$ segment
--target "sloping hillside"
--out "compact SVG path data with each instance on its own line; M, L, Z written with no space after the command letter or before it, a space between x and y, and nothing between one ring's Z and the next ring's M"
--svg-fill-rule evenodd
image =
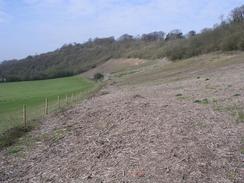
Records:
M107 86L95 96L70 109L43 119L40 127L23 138L14 146L0 152L0 181L5 182L170 182L174 183L181 182L193 183L198 182L224 182L228 183L235 182L240 183L244 181L243 157L244 119L244 66L243 53L234 53L230 55L216 54L206 55L176 63L166 63L159 60L147 65L136 68L136 72L128 72L124 71L112 74ZM22 149L17 152L18 146Z
M0 81L34 80L61 77L82 73L103 63L112 58L128 58L151 59L161 59L166 57L172 60L178 60L212 52L223 51L244 50L244 5L231 11L230 18L217 24L212 28L205 28L199 33L192 31L185 35L179 30L174 30L166 34L161 31L142 35L138 37L134 37L126 34L115 40L114 37L102 38L97 38L82 44L71 44L63 46L63 47L52 52L34 56L29 56L25 59L3 62L0 66Z
M125 59L127 58L121 59L111 59L95 68L91 69L88 71L82 74L83 75L87 77L92 79L96 73L102 73L105 75L110 75L114 73L123 72L123 71L125 72L131 69L141 67L145 64L150 64L148 63L152 61L140 59L136 59L130 58L132 59Z

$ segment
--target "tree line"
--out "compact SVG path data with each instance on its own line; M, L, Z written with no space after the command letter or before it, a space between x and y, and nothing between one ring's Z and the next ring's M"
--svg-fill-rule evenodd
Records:
M221 51L244 50L244 5L233 9L228 18L211 28L205 28L200 33L196 33L193 29L186 34L184 34L178 29L173 30L166 34L164 31L158 31L136 36L125 34L116 39L113 37L89 39L87 42L80 44L78 43L66 44L54 51L34 56L29 56L24 59L18 60L13 60L5 61L0 64L0 82L4 82L30 80L36 80L54 78L75 75L86 71L97 66L97 65L105 62L111 58L132 58L155 59L167 57L173 60L182 59L206 53L217 51Z

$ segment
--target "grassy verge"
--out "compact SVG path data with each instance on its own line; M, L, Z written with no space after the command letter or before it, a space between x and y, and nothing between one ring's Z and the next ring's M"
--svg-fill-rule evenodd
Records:
M215 71L217 68L221 68L235 64L239 64L243 63L244 52L239 52L237 53L233 52L221 53L218 52L214 53L198 56L183 60L174 62L167 62L163 63L155 61L151 61L150 65L142 66L136 70L137 72L129 72L118 75L120 83L123 85L130 85L150 83L168 83L186 79L189 78L196 77L196 78L203 74L211 71ZM205 78L206 82L210 78Z
M39 119L44 116L45 99L48 98L48 111L49 113L63 109L71 106L89 96L101 88L102 85L86 79L79 76L74 76L76 77L71 77L47 80L39 81L17 82L0 84L0 149L6 146L12 145L18 138L22 136L27 132L31 130L35 125L35 119ZM24 127L23 119L23 115L22 108L23 104L27 104L27 125L28 126ZM59 97L59 103L58 100L58 95Z
M11 146L13 144L17 141L17 139L21 137L31 130L34 127L32 126L27 126L27 128L26 128L23 126L17 126L19 127L14 127L10 129L9 129L3 133L1 134L0 135L0 150L1 150L5 147Z

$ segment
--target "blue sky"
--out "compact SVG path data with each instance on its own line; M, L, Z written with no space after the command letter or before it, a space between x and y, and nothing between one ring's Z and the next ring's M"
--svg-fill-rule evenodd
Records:
M84 42L89 38L111 36L117 37L125 32L134 35L155 31L162 31L167 32L173 29L179 28L184 32L191 30L199 31L203 28L212 26L220 20L220 15L226 15L234 8L244 4L244 0L0 0L0 61L8 59L20 58L53 50L60 47L65 43L78 42Z

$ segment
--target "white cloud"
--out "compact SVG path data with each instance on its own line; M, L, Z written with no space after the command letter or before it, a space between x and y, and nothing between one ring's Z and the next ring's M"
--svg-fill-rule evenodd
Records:
M83 32L87 31L87 34L94 33L93 37L105 35L117 35L126 32L135 34L157 30L169 31L176 28L183 29L184 32L193 29L200 30L201 28L208 27L217 22L221 14L226 11L226 7L231 7L231 3L239 4L241 0L231 0L231 2L223 2L220 0L210 1L212 0L173 0L169 1L163 0L140 0L142 1L134 0L22 0L26 5L35 10L35 15L37 15L46 21L40 22L45 28L45 24L50 30L56 30L50 27L53 26L60 26L60 28L67 27L74 27Z
M5 12L4 1L2 0L0 0L0 23L6 22L9 18L9 15Z
M78 0L0 0L0 25L6 29L1 29L0 33L4 33L3 39L6 38L5 42L9 44L9 52L13 50L18 50L24 55L55 49L65 43L74 42L81 42L86 40L90 37L119 36L124 33L127 33L135 35L160 30L167 32L173 29L179 28L185 32L192 29L198 31L205 27L209 27L218 21L221 14L227 15L230 10L235 7L243 4L243 0L169 0ZM16 49L11 48L16 44L16 39L23 44ZM11 24L2 24L1 22L5 22L11 20ZM0 51L3 53L8 53L8 49L4 47L5 51ZM6 9L4 3L8 5Z
M163 0L152 0L144 1L144 3L137 4L126 2L128 3L115 4L116 1L109 0L107 4L104 5L106 11L99 13L101 8L100 4L98 3L96 19L94 21L94 27L105 33L116 34L125 32L134 33L132 34L147 32L157 30L169 31L176 28L182 29L184 32L194 29L198 31L205 27L209 27L218 22L221 14L228 14L229 10L233 8L233 6L238 6L239 0L232 0L232 2L223 2L220 0L213 1L209 0L173 0L169 1Z

